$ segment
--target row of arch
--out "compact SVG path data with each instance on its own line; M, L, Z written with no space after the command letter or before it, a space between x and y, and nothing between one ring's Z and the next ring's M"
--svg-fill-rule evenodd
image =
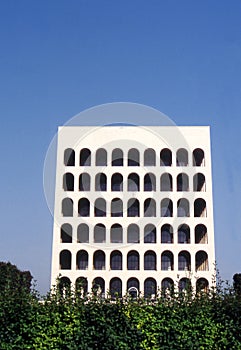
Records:
M126 190L131 192L140 191L141 188L140 183L140 176L136 173L132 173L127 176ZM190 191L189 176L184 173L179 173L176 178L176 191ZM160 178L160 191L174 191L173 178L171 174L167 173L163 173ZM206 191L206 184L205 175L201 173L198 173L193 176L193 191L201 192ZM143 185L142 187L144 191L156 191L156 176L152 173L147 173L143 179ZM114 173L111 177L111 191L123 191L124 185L123 175L119 173ZM91 187L91 176L87 173L83 173L79 175L79 191L90 191ZM107 176L103 173L98 173L95 177L95 191L107 191ZM74 191L74 175L69 172L63 175L63 187L64 191Z
M148 217L156 217L160 215L162 217L173 217L173 201L169 198L165 198L161 200L159 213L157 213L157 207L155 199L151 198L145 199L142 206L143 210L143 216L140 212L140 203L138 199L132 198L127 201L127 208L123 210L123 201L119 198L115 198L111 200L110 207L110 211L107 212L107 207L105 198L97 198L94 202L94 211L93 215L96 217L106 217L108 213L112 217L123 217L124 210L127 217L137 217L141 216ZM194 201L193 214L194 217L207 217L206 201L202 198L198 198ZM190 217L190 204L188 199L182 198L177 201L177 217ZM88 198L81 198L78 202L78 216L83 217L90 217L90 202ZM73 200L70 198L64 198L62 201L62 216L67 217L73 217Z
M111 166L124 166L124 154L123 150L119 148L114 148L111 153ZM128 151L127 156L127 166L140 166L140 154L139 149L133 148ZM156 152L153 148L149 148L144 151L143 160L143 166L156 166ZM188 166L189 162L189 157L188 152L185 148L181 148L176 151L176 166ZM163 148L160 153L160 166L171 166L173 163L173 155L171 150L167 148ZM192 153L192 162L193 166L204 166L205 162L204 151L200 148L195 148ZM103 148L101 148L96 151L95 156L95 166L107 166L108 162L107 151ZM80 166L91 166L91 160L92 156L91 152L89 148L84 148L80 150L79 163ZM75 151L71 148L69 148L64 151L64 164L67 166L75 166Z
M144 243L158 243L157 242L173 244L174 242L174 234L173 227L169 224L162 225L160 232L160 239L158 239L156 226L152 224L147 224L143 230L143 237L140 237L140 227L136 224L131 224L127 227L126 234L127 237L124 239L123 227L119 224L115 224L110 227L110 231L108 235L110 238L110 243L123 243L124 241L128 243L139 243L142 238ZM187 224L178 225L177 232L177 243L184 244L190 244L191 241L190 228ZM195 244L207 244L208 242L207 226L201 224L196 225L194 230ZM102 224L96 224L93 229L93 243L106 243L106 227ZM72 225L65 223L60 227L60 237L61 243L72 243L73 241ZM77 229L77 243L89 243L90 239L89 226L82 222Z

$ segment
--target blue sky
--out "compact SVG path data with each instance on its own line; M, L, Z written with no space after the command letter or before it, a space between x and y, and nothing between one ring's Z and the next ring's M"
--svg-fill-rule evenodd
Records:
M1 124L0 153L2 161L1 179L1 227L0 260L12 262L22 269L29 269L37 281L37 287L43 294L49 289L52 234L52 218L45 201L42 183L44 158L49 144L59 125L63 125L69 118L87 108L104 103L123 101L136 102L154 107L169 116L178 125L211 125L212 144L216 256L219 270L224 279L231 279L233 274L241 271L241 102L241 2L237 0L228 1L158 0L107 1L103 0L54 0L48 1L10 0L0 2L0 112Z

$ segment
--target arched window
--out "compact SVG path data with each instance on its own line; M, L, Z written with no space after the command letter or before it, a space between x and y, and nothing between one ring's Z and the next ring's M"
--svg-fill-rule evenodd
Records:
M105 253L103 251L99 250L98 250L94 252L93 261L93 265L95 270L105 270Z
M111 226L110 235L110 242L113 243L123 243L123 230L122 226L118 224L115 224Z
M114 191L123 191L123 177L120 173L116 173L112 175L111 182L111 190Z
M195 261L196 267L196 271L207 271L209 270L208 261L208 256L206 252L204 251L198 251L196 254Z
M102 224L97 224L96 226L95 224L94 231L94 243L105 243L106 241L106 229L104 225Z
M76 259L76 269L81 270L87 270L88 268L88 255L87 251L83 250L81 250L77 252Z
M178 200L177 205L177 216L180 217L188 217L190 216L190 212L189 201L187 199L183 198L182 198Z
M162 226L161 231L161 243L173 243L173 227L170 225L168 224L166 224Z
M58 287L60 294L60 295L65 296L68 294L70 294L71 290L71 282L69 278L64 276L65 277L61 277L59 281Z
M78 203L78 210L79 216L86 217L88 217L90 214L90 203L88 199L86 198L81 198Z
M139 166L140 164L139 155L139 151L137 149L133 148L128 151L128 166Z
M122 282L120 278L115 277L110 280L110 293L112 298L121 297L122 297Z
M85 296L87 294L88 290L88 281L86 277L78 277L76 280L75 285L75 289L76 293L82 296Z
M156 179L155 175L151 173L147 173L144 178L144 191L156 191Z
M94 209L94 213L95 217L105 217L106 215L106 203L105 199L101 198L97 198L95 201Z
M137 278L129 278L127 282L127 290L130 295L132 298L136 298L138 297L140 288L139 281Z
M140 238L139 227L135 224L130 224L127 229L127 243L138 243L140 242Z
M89 243L89 228L87 224L83 223L79 225L77 229L77 242L80 243Z
M178 243L185 244L190 243L190 229L188 225L184 224L178 227Z
M206 191L206 188L205 177L202 173L198 173L194 175L193 180L193 191L204 192Z
M182 270L180 271L186 270L190 271L191 269L191 262L190 253L186 251L181 251L178 255L178 270Z
M155 149L149 148L145 150L144 155L144 166L155 166L156 164L156 154L154 150Z
M61 270L67 269L71 269L71 252L68 250L62 250L60 253L59 259L60 267Z
M168 270L173 270L174 263L174 259L173 254L171 251L164 251L161 256L161 270L167 271Z
M133 192L138 191L140 190L139 181L139 175L135 173L131 173L130 175L129 173L128 180L128 191Z
M96 151L96 166L107 166L107 153L105 149L103 148L101 148Z
M139 217L140 213L139 212L139 201L137 200L138 199L132 198L128 200L127 207L128 205L127 210L127 216L130 217Z
M75 166L75 151L73 149L69 148L64 151L64 165L67 166Z
M195 227L195 243L198 244L206 244L208 243L208 239L207 228L205 225L201 224L200 224Z
M127 270L139 270L139 253L136 251L133 250L129 252L127 256Z
M189 278L181 278L179 282L179 292L190 291L192 286L191 287L191 282Z
M144 255L144 270L156 270L156 253L152 251L147 251Z
M62 201L62 215L65 217L72 217L73 215L73 200L70 198L64 198Z
M123 166L123 151L121 149L117 148L112 151L112 166Z
M147 198L144 202L144 217L155 217L156 215L156 204L155 200L151 198Z
M161 287L162 291L168 291L173 292L174 290L174 283L172 279L170 278L164 278L161 283Z
M71 225L66 223L61 226L61 243L72 243L72 227Z
M92 285L92 291L94 295L98 295L104 298L105 296L105 283L104 279L100 277L97 277L93 280Z
M189 180L188 175L184 173L180 173L177 177L177 191L189 191Z
M64 191L74 191L74 175L71 173L65 173L63 176L63 187Z
M164 148L160 153L160 166L171 166L172 164L172 151L171 153L170 149Z
M161 175L160 190L163 191L172 191L173 189L173 184L172 177L169 173L165 173Z
M172 200L171 200L168 198L164 198L161 202L161 217L172 217L173 215L173 205Z
M122 270L122 255L120 251L116 250L112 252L111 251L110 258L110 269L113 270Z
M147 224L144 228L144 243L156 243L156 228L155 226L151 224Z
M206 203L204 199L200 198L199 198L195 200L194 205L194 217L206 217L207 215L206 207Z
M90 166L91 164L91 153L89 149L85 148L80 151L80 166Z
M122 200L118 198L114 198L111 202L111 217L122 217L123 215L123 204Z
M205 164L205 160L204 151L202 149L198 148L193 151L193 166L204 166Z
M95 180L95 191L106 191L107 189L107 178L105 174L103 173L98 173L97 175L96 173Z
M186 149L182 148L181 148L177 151L176 158L176 165L179 166L188 166L188 153Z
M209 281L208 283L207 279L203 278L199 278L196 283L196 291L199 292L206 292L207 294L209 287Z
M157 291L157 284L155 279L153 278L147 278L144 282L144 297L147 298L155 298Z
M90 175L87 173L82 173L81 175L80 173L79 180L79 191L90 191Z

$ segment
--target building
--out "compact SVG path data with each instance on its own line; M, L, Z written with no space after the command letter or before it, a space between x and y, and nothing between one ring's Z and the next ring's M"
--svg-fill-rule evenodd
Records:
M61 282L80 286L86 293L96 288L104 294L108 291L124 295L128 291L133 294L141 292L147 295L154 295L159 288L175 288L184 289L191 283L194 288L206 289L212 285L215 269L211 160L209 127L189 127L161 126L149 127L127 126L84 127L76 126L59 127L57 155L55 203L51 283L56 285L56 278L61 275Z

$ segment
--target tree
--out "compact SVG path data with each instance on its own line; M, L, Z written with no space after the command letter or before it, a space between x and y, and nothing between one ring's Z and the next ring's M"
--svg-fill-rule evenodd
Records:
M8 293L14 293L12 294L18 293L22 291L30 293L31 288L32 276L30 272L28 271L21 271L14 265L13 265L9 262L0 262L0 286L1 284L0 293L2 295Z
M241 296L241 273L236 273L233 277L233 286L236 293L236 294Z

